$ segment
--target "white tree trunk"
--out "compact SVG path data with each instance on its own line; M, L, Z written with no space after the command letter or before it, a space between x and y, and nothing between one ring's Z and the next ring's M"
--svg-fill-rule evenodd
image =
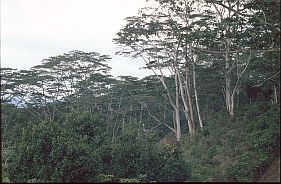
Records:
M175 76L176 92L176 101L175 116L176 128L175 126L176 132L176 137L177 141L179 141L181 137L181 131L180 116L179 100L179 94L178 79L176 75Z
M174 129L172 129L176 136L177 141L179 141L181 137L181 129L180 124L181 126L180 117L180 111L179 96L179 92L178 79L176 73L175 76L176 94L175 93L176 98L176 102L173 101L169 90L166 84L164 79L164 75L161 69L159 69L161 76L160 74L160 78L156 73L152 68L152 70L154 73L159 79L162 83L163 86L167 93L168 99L170 103L170 104L173 108L175 117L175 125ZM165 123L164 125L166 125Z
M186 90L184 90L184 86L180 75L178 67L176 67L176 71L175 71L178 78L179 86L181 97L184 107L184 111L187 121L187 123L189 128L189 132L192 136L195 132L195 128L193 119L193 115L192 106L190 109L191 103L192 103L190 99L191 99L190 92L187 83L187 81L185 81L185 86ZM187 97L185 93L185 91L187 93Z
M229 52L230 39L228 38L226 38L226 50L227 50L225 54L225 67L226 71L225 84L225 96L226 108L230 115L231 116L233 116L234 112L234 98L232 94L231 93L231 82L230 75L231 71L230 66L229 54L228 50ZM227 29L225 30L228 30L228 26Z
M196 104L197 112L199 123L201 130L203 127L203 123L201 118L199 105L198 100L197 90L196 85L196 78L195 65L193 61L193 82L194 88L195 100Z

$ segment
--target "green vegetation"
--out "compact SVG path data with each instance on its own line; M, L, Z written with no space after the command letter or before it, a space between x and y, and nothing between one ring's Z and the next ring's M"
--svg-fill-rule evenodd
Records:
M208 120L204 131L205 135L200 133L194 140L189 140L187 137L183 142L183 149L186 150L185 157L189 161L192 166L192 173L194 181L255 181L259 175L260 171L265 169L274 153L279 150L278 146L280 142L280 107L262 103L261 104L257 104L253 107L249 107L237 112L237 116L232 119L229 119L225 112L218 112Z
M169 0L161 1L155 0L157 7L143 8L138 16L128 17L126 24L117 34L114 42L123 48L118 53L126 56L142 58L146 64L144 68L153 70L156 74L139 79L131 76L112 77L107 62L111 57L94 52L73 51L44 59L42 63L27 70L18 70L10 68L1 68L2 176L4 182L148 182L221 181L258 181L277 155L280 161L280 68L279 64L280 38L280 2L213 0L194 1L190 0ZM171 72L164 76L164 70Z
M18 132L13 146L6 159L7 164L3 171L5 181L38 182L137 182L160 181L255 181L259 175L268 165L274 153L279 150L278 146L280 142L280 107L269 103L259 103L237 112L237 116L230 119L226 113L221 111L214 114L207 121L203 131L199 130L193 139L185 135L179 143L166 143L162 144L156 132L143 133L142 127L135 124L128 125L121 130L118 137L113 143L102 127L104 123L100 117L87 113L67 115L66 122L59 123L39 122L29 122L19 130L16 126L14 130ZM89 122L97 127L94 131L89 128ZM69 125L75 123L79 123L74 127Z
M7 157L7 168L5 168L9 179L16 182L20 181L25 182L65 182L126 181L180 181L190 179L190 169L183 159L180 151L175 147L165 147L163 146L155 147L155 142L153 137L146 137L137 133L135 128L124 129L114 144L109 141L103 140L102 144L97 145L94 139L102 135L98 134L91 136L87 136L87 133L79 134L74 129L62 124L61 125L43 122L30 125L22 129L19 139L13 146L15 147ZM82 122L81 126L85 125Z

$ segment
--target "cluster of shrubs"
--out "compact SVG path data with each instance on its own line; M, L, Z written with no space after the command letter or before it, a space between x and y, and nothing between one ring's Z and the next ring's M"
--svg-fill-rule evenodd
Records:
M187 163L183 160L181 151L179 147L175 145L166 146L157 144L157 140L154 134L145 134L140 131L137 126L129 125L120 132L115 141L112 142L110 134L106 134L105 127L101 120L97 115L93 115L87 112L80 114L69 114L64 123L52 123L48 122L34 123L30 123L17 132L21 132L14 144L12 151L8 156L6 172L8 177L11 182L110 182L136 182L159 181L188 181L191 177L191 172Z
M242 182L256 181L263 170L267 167L275 152L279 149L278 146L280 143L280 106L262 102L251 106L246 107L237 112L233 118L230 118L226 112L219 112L213 115L206 123L203 132L197 134L193 141L186 137L181 144L185 151L184 158L189 161L192 172L192 181L237 181Z
M274 152L279 149L275 146L280 144L280 107L269 103L262 102L251 106L245 107L236 113L231 119L226 112L217 112L212 115L205 124L203 131L198 131L193 138L184 135L179 144L160 144L159 135L152 132L145 134L137 124L127 124L121 128L114 140L112 138L112 131L107 131L107 124L97 115L89 112L79 113L68 113L61 122L44 122L36 123L32 122L24 123L24 126L15 126L13 135L17 134L13 141L12 148L7 157L6 164L3 171L6 181L17 182L136 182L169 181L177 182L184 181L256 181L259 175L268 165Z

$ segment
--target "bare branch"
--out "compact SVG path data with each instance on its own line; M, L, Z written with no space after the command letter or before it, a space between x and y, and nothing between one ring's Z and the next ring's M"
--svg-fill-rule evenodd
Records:
M251 59L251 53L252 55L251 51L250 53L247 64L246 65L242 72L241 72L239 76L238 74L238 79L237 80L234 88L232 93L232 97L233 97L236 91L240 80L243 74L246 70L249 64Z
M152 130L161 125L164 125L165 126L175 133L177 132L173 129L173 128L168 125L164 123L160 123L157 125L150 129Z
M258 87L265 83L267 81L271 79L272 78L273 78L280 73L280 71L278 72L272 76L266 79L262 82L259 84L251 86L253 87Z
M152 115L146 105L143 105L143 103L131 93L129 89L127 91L129 92L131 96L135 99L142 105L145 107L150 117L151 117L159 123L159 124L152 128L151 130L162 124L169 128L171 130L175 133L176 133L174 129L168 125L164 123L163 123L157 118L153 115Z

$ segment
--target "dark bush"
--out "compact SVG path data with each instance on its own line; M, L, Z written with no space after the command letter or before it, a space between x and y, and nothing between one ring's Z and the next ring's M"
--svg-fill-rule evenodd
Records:
M14 182L27 182L31 181L52 182L82 182L91 181L99 173L100 163L94 149L90 145L86 144L85 140L60 126L58 125L43 122L37 125L32 125L22 130L21 141L16 143L12 152L8 157L8 163L9 161L8 170L9 178Z
M204 130L209 133L204 135L199 134L192 139L188 137L184 137L181 145L185 151L185 160L188 160L191 166L192 172L192 181L254 181L259 171L267 166L273 154L276 150L276 145L280 144L280 107L264 102L256 103L252 106L244 107L241 111L237 111L236 115L232 118L229 118L228 115L223 112L219 112L210 117L206 123Z
M136 179L139 181L186 181L190 180L191 172L189 168L187 163L183 160L182 156L182 152L177 148L173 146L161 146L163 145L156 146L157 142L153 141L153 135L145 135L138 133L137 128L128 128L123 130L120 135L116 142L112 146L112 166L114 175L118 178L123 178Z

